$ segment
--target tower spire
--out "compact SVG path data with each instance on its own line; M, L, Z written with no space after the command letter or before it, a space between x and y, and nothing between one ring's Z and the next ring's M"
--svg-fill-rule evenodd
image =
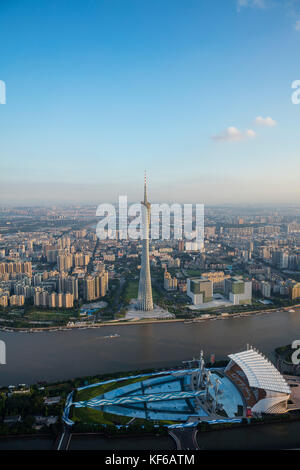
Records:
M144 203L147 203L147 180L146 169L144 172Z

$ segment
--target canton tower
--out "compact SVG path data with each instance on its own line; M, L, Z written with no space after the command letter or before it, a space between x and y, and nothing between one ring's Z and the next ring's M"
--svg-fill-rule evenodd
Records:
M142 248L141 265L139 285L138 296L138 307L140 310L147 311L153 310L153 305L152 292L150 271L149 254L149 233L150 215L151 205L147 199L147 187L146 174L145 172L144 193L144 199L141 203L143 207L142 214Z

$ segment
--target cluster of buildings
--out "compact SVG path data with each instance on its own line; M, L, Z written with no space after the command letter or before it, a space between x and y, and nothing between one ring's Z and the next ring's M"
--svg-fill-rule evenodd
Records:
M34 305L38 307L61 308L72 308L74 304L74 298L73 294L69 293L59 293L53 292L50 294L45 290L41 288L37 288L34 295Z
M67 224L42 231L28 232L3 232L0 241L0 306L21 306L28 303L50 308L70 308L80 301L92 301L105 297L108 287L108 279L116 278L120 279L133 274L137 277L139 266L143 279L142 285L150 285L148 269L162 269L164 273L161 281L166 292L176 292L175 301L187 294L195 305L207 304L214 301L217 294L233 305L243 305L251 303L253 297L257 300L283 298L294 300L300 299L300 214L292 211L256 214L251 211L239 214L237 209L207 208L205 212L204 244L200 247L184 240L149 240L146 244L140 240L107 239L99 241L94 228L72 229ZM16 211L16 220L33 212L40 222L47 221L60 222L68 218L81 220L84 210L79 208L68 209L64 212L57 209L37 209ZM146 196L144 207L149 211L150 205ZM86 213L95 215L91 208L85 208Z
M251 304L252 300L252 282L247 280L242 279L242 277L224 277L222 284L224 285L220 289L220 281L217 282L218 286L217 290L219 295L217 297L219 300L221 291L226 299L233 305L242 305ZM207 276L203 276L199 278L189 278L187 281L187 295L191 298L193 305L200 305L212 302L214 299L214 281Z
M26 304L32 304L38 307L49 308L74 308L74 303L81 300L88 301L96 300L105 296L108 290L108 274L104 261L105 250L97 261L92 258L97 239L96 234L85 229L72 231L67 235L61 235L58 230L40 233L20 233L3 236L0 242L0 255L2 259L0 263L0 306L5 308L11 306L20 307Z
M20 280L24 279L26 280L32 278L32 266L31 262L2 262L0 265L0 307L15 306L19 307L24 305L26 297L25 290L23 287L22 281L20 285ZM29 291L27 291L28 296ZM20 287L22 284L22 288Z
M32 274L32 263L30 262L4 262L0 263L0 273L1 277L9 279L9 276L5 276L5 275L21 273L28 274L30 277Z
M217 218L211 209L211 214L206 214L207 218L206 224L214 224L205 228L205 253L198 260L198 267L202 270L213 270L218 271L223 270L228 274L239 272L248 278L252 283L252 291L255 298L268 299L284 298L294 300L300 298L299 284L300 276L300 234L299 230L300 216L296 209L283 211L272 215L246 215L242 217L233 214L233 210L224 210Z
M104 270L90 275L86 274L80 274L71 276L64 272L52 277L41 287L34 289L34 305L53 308L72 308L75 300L93 301L105 296L108 290L108 272ZM52 283L54 277L55 284Z

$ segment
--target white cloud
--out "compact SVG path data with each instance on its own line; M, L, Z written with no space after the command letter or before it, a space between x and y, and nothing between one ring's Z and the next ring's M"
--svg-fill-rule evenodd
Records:
M213 141L224 142L234 142L242 140L243 136L241 132L235 127L231 126L232 127L229 127L223 132L219 134L212 137Z
M252 5L257 7L260 8L266 8L267 4L267 1L265 0L252 0Z
M275 7L281 7L282 13L293 19L294 25L294 30L300 32L300 20L299 16L300 8L300 0L236 0L237 10L239 13L242 9L251 8L255 8L263 10L269 10Z
M241 8L246 7L256 7L262 9L267 8L268 0L237 0L237 4L238 12Z
M276 126L277 122L270 117L262 118L264 117L259 116L255 118L255 124L262 126L272 127Z
M246 132L246 135L250 138L255 138L257 134L256 133L254 130L250 129L249 128Z
M243 7L247 7L248 5L248 0L238 0L237 4L238 10Z
M249 128L244 131L239 130L236 126L230 126L224 131L211 137L214 142L239 142L248 139L253 139L257 137L257 133L253 129ZM259 126L269 127L273 127L277 125L277 122L269 116L267 117L257 116L254 121L255 124Z
M212 139L216 142L238 142L243 140L246 138L253 138L257 135L256 134L253 130L249 129L244 133L235 127L234 126L230 126L223 132L219 134L212 136Z

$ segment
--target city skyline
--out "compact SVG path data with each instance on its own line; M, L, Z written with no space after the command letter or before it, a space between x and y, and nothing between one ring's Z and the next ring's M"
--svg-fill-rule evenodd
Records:
M0 415L0 451L46 451L45 455L59 451L96 451L104 465L200 464L200 450L259 450L300 449L300 173L299 144L300 82L299 66L300 0L25 0L0 0Z
M127 194L129 200L139 200L137 182L142 171L147 165L152 192L160 202L200 202L205 204L240 203L300 203L300 192L297 176L299 170L298 135L300 106L292 104L292 81L299 79L297 57L300 35L299 29L300 11L295 2L272 1L230 1L200 2L192 0L187 4L179 0L131 2L129 6L120 1L104 1L98 2L72 2L72 11L67 1L46 3L37 7L34 2L2 4L0 8L1 76L7 87L7 103L0 106L0 121L2 136L0 145L1 159L0 194L2 204L42 204L62 202L88 203L117 200L118 194Z

